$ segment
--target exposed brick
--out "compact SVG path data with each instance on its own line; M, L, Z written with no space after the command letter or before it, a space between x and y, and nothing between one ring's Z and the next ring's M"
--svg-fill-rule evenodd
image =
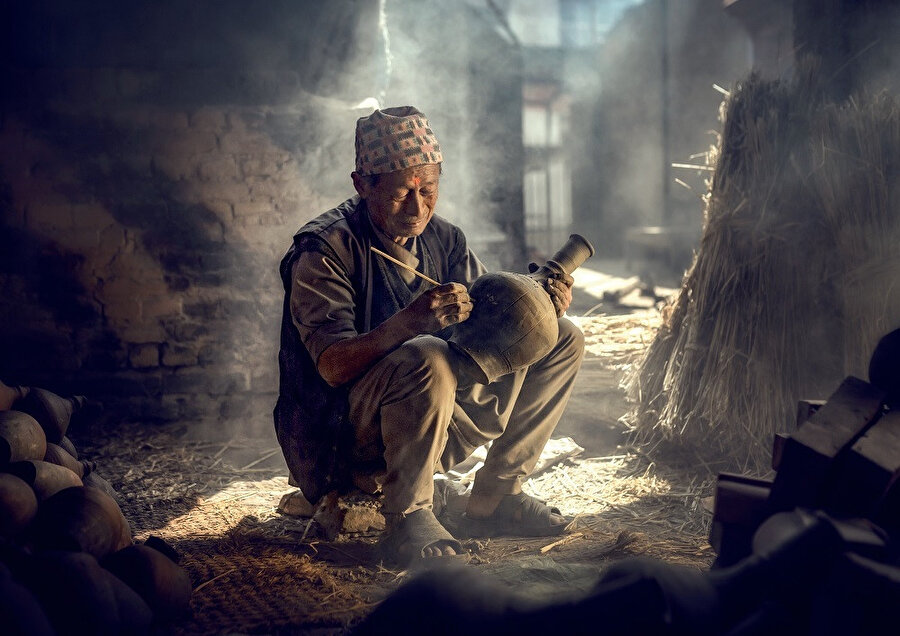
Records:
M246 201L250 198L248 185L242 181L226 182L219 184L199 181L191 185L199 200L216 199L232 202Z
M150 319L171 316L180 314L182 309L182 298L173 294L141 297L141 314L144 319Z
M212 366L221 366L238 363L239 362L238 353L234 347L225 346L221 343L215 342L201 347L198 354L200 364Z
M117 332L120 338L125 341L135 343L144 343L161 342L165 340L166 334L161 324L157 321L153 321L149 323L143 323L139 322L127 323L118 327Z
M260 154L270 153L277 148L269 137L260 133L238 132L233 131L224 134L220 137L219 142L221 150L226 153L235 155Z
M203 180L208 181L219 182L235 180L239 177L238 169L234 157L226 155L214 155L214 154L200 160L199 166L199 177Z
M240 163L242 173L245 177L266 176L272 176L280 173L290 161L290 155L283 153L269 153L261 155L254 155L241 158Z
M219 367L200 367L193 366L178 369L163 380L163 386L166 393L176 393L222 395L226 395L249 390L249 379L247 374L242 372L228 372Z
M162 355L161 360L163 366L170 367L192 366L198 364L198 356L196 347L191 346L175 345L165 342L162 346Z
M130 364L133 368L140 369L160 366L159 344L153 343L143 344L133 345L129 351L129 360Z
M140 323L141 319L141 309L140 302L134 294L126 296L112 296L101 293L100 298L103 305L103 313L107 320L111 321L115 324L130 323Z
M235 396L228 396L219 400L218 409L218 415L225 419L248 418L252 413L252 406L246 395L239 395Z
M177 342L193 342L200 338L209 334L210 330L205 324L187 321L183 319L174 319L166 323L165 327L167 334Z
M216 406L215 401L203 395L163 395L161 401L161 415L166 419L170 421L179 420L186 420L195 421L200 420L214 410Z

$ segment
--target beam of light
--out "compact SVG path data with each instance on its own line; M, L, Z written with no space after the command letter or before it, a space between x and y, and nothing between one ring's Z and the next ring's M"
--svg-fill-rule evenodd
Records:
M386 8L387 0L379 0L379 15L378 22L379 30L383 39L385 63L384 68L384 74L381 88L378 94L378 101L381 105L386 103L386 93L392 76L393 66L393 55L391 51L390 34L388 26L387 13Z

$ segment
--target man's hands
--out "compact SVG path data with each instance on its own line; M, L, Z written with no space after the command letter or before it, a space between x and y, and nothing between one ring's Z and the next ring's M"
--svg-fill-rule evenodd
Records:
M322 352L317 363L318 372L330 386L339 386L353 381L379 360L404 342L418 335L435 333L446 327L466 320L472 311L473 305L465 286L459 283L448 283L425 291L412 301L410 305L397 313L368 333L337 341Z
M408 306L400 312L403 320L409 330L419 334L428 334L435 333L448 326L462 322L468 318L473 308L472 302L468 294L466 287L459 283L450 282L430 289L422 293Z
M572 300L572 287L574 280L572 276L567 274L562 274L560 278L548 278L545 282L545 286L550 296L556 311L557 317L562 317L565 313L570 305Z
M570 275L562 271L550 271L548 267L541 268L535 263L529 263L529 273L534 274L540 270L542 270L538 276L532 276L538 281L543 280L543 284L545 289L549 295L556 311L557 317L562 317L570 305L572 300L572 287L574 283L574 278ZM548 278L543 278L545 273Z

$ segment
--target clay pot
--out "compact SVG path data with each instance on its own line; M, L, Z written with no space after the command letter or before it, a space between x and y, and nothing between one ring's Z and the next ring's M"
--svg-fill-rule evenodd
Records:
M455 326L448 343L460 356L463 370L478 383L487 384L507 374L532 364L549 353L558 340L558 319L554 306L544 285L548 278L570 274L593 253L593 247L582 237L573 233L565 245L544 265L528 276L509 272L487 273L476 279L469 288L469 295L473 298L474 308L469 318Z
M139 636L151 633L151 629L154 621L154 613L143 598L127 584L110 572L104 569L104 574L113 589L117 607L120 624L120 634L132 636Z
M31 460L11 463L5 470L10 473L22 479L32 487L40 503L62 490L74 486L82 486L82 480L72 471L62 466L44 461Z
M101 476L96 472L92 470L91 472L88 472L82 480L85 486L98 489L113 499L117 504L121 504L121 500L119 494L106 479Z
M46 452L46 436L37 421L30 415L18 411L9 410L0 412L0 467L11 462L43 459Z
M43 459L44 461L65 467L75 473L79 478L83 477L85 472L83 463L77 460L59 446L52 443L47 443L47 450Z
M61 635L116 635L126 633L149 633L151 613L141 599L110 573L102 568L94 557L84 552L50 552L35 556L32 560L32 565L24 574L25 583L38 599L57 633Z
M87 552L97 558L102 558L131 544L130 527L113 499L96 488L78 486L64 489L42 502L30 530L32 541L35 547L44 550L66 550Z
M571 234L565 245L556 252L547 262L531 275L534 279L541 280L563 273L570 275L590 257L594 254L594 249L588 240L577 234Z
M24 586L15 581L6 566L0 563L0 617L2 617L2 633L8 636L53 636L54 632L48 619L35 596Z
M22 479L14 475L6 473L0 473L0 536L10 538L18 536L25 530L35 517L38 509L38 501L33 489Z
M0 411L9 410L14 402L27 394L29 390L28 388L19 386L11 387L0 381Z
M102 565L126 583L142 597L160 620L171 621L186 617L190 614L191 582L187 572L163 553L145 545L132 545L117 552L102 560Z
M73 457L78 460L79 456L77 449L71 439L65 436L58 442L58 445L66 451Z
M64 398L48 390L42 388L32 387L25 396L17 400L13 405L15 409L32 415L38 422L44 430L48 441L58 443L66 433L73 413L84 405L85 400L84 396L75 396L71 398Z

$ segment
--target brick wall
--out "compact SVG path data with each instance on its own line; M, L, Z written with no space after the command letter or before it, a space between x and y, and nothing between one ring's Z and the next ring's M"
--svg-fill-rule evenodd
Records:
M125 3L97 0L93 11L61 0L13 1L0 11L5 26L0 129L0 375L5 383L39 385L64 393L82 393L104 402L108 420L183 421L269 430L277 383L277 350L282 294L276 266L298 226L352 194L353 135L359 99L377 92L382 53L376 27L378 1L294 2L248 3L237 0L160 1ZM468 112L445 125L442 137L451 153L441 205L461 225L510 210L494 200L486 213L472 207L465 155L483 147L459 136L480 112ZM399 67L412 68L387 96L390 103L421 103L423 83L415 78L429 71L403 58L401 34L393 40ZM458 109L472 89L463 75L444 109ZM470 46L451 65L467 73ZM433 105L442 103L431 86L427 92ZM482 162L468 169L477 175ZM507 217L501 226L514 230Z
M5 382L41 383L65 390L109 397L125 412L147 419L203 418L232 419L270 411L275 387L275 346L282 297L275 267L298 225L337 200L326 196L331 179L317 173L276 132L277 127L303 126L309 105L293 99L290 105L169 107L129 99L130 89L150 80L131 71L65 71L44 79L58 85L70 81L80 90L92 86L83 99L69 90L59 91L52 100L5 115L0 136L4 193L4 272L0 278ZM351 135L342 154L334 162L347 166L353 160ZM345 112L347 131L352 131L353 112Z

